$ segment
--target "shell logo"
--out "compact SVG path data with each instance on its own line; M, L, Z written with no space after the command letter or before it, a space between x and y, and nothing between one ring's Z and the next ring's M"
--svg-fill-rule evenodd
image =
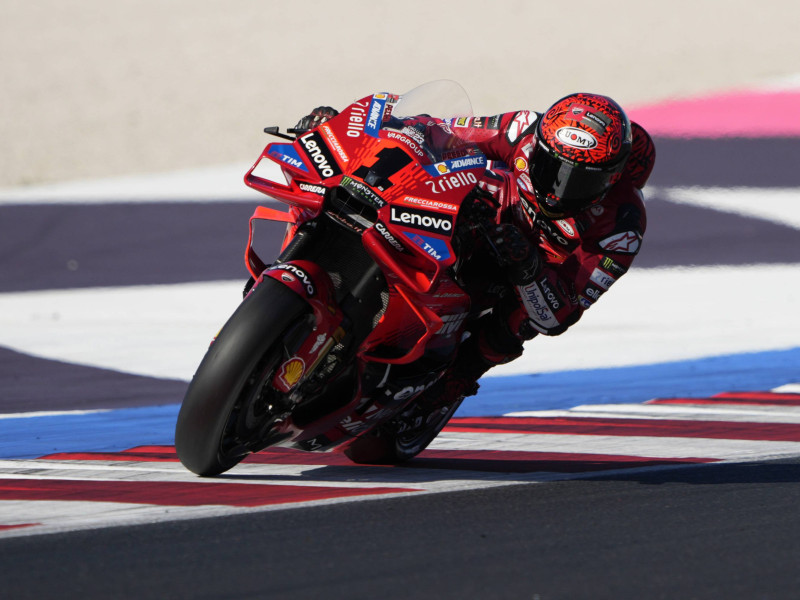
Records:
M449 172L449 169L445 163L438 163L436 166L437 171L442 174L445 174Z
M280 375L280 379L285 383L287 387L293 387L299 380L302 376L305 370L305 364L303 360L299 358L293 358L282 365L282 369Z
M581 149L590 149L596 147L598 142L594 136L585 130L573 127L562 127L556 131L556 138L562 143L568 146Z
M515 166L517 170L523 171L527 170L528 165L527 161L523 158L522 157L518 157L515 161Z

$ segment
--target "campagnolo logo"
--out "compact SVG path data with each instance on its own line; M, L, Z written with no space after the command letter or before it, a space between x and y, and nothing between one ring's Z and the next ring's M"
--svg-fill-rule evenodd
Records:
M573 127L562 127L556 131L556 136L558 140L564 144L575 148L586 149L590 149L596 147L598 142L594 136L585 130Z

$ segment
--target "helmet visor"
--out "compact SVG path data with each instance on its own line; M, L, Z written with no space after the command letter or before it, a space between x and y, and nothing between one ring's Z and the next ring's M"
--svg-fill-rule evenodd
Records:
M531 177L535 190L540 196L555 199L558 206L552 206L553 209L566 213L581 210L603 195L617 178L624 163L602 168L565 162L554 156L538 143L531 157Z

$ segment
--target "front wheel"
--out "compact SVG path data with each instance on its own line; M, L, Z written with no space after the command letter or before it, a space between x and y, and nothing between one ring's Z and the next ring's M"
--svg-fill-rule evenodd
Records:
M286 399L270 385L276 369L288 357L287 338L297 338L310 329L310 309L307 303L285 286L270 278L265 278L243 301L222 329L204 357L188 389L178 416L175 433L175 445L178 457L187 469L201 476L216 475L233 467L247 455L269 445L272 428L286 410Z

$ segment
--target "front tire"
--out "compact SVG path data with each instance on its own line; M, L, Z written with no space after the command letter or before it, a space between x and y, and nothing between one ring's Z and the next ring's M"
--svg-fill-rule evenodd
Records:
M178 416L175 433L175 446L179 459L186 468L201 476L215 475L230 469L251 452L264 447L277 413L273 405L281 400L270 383L275 370L285 355L284 338L288 330L302 326L310 310L307 303L284 285L270 278L264 278L243 301L224 326L204 357L187 391Z

